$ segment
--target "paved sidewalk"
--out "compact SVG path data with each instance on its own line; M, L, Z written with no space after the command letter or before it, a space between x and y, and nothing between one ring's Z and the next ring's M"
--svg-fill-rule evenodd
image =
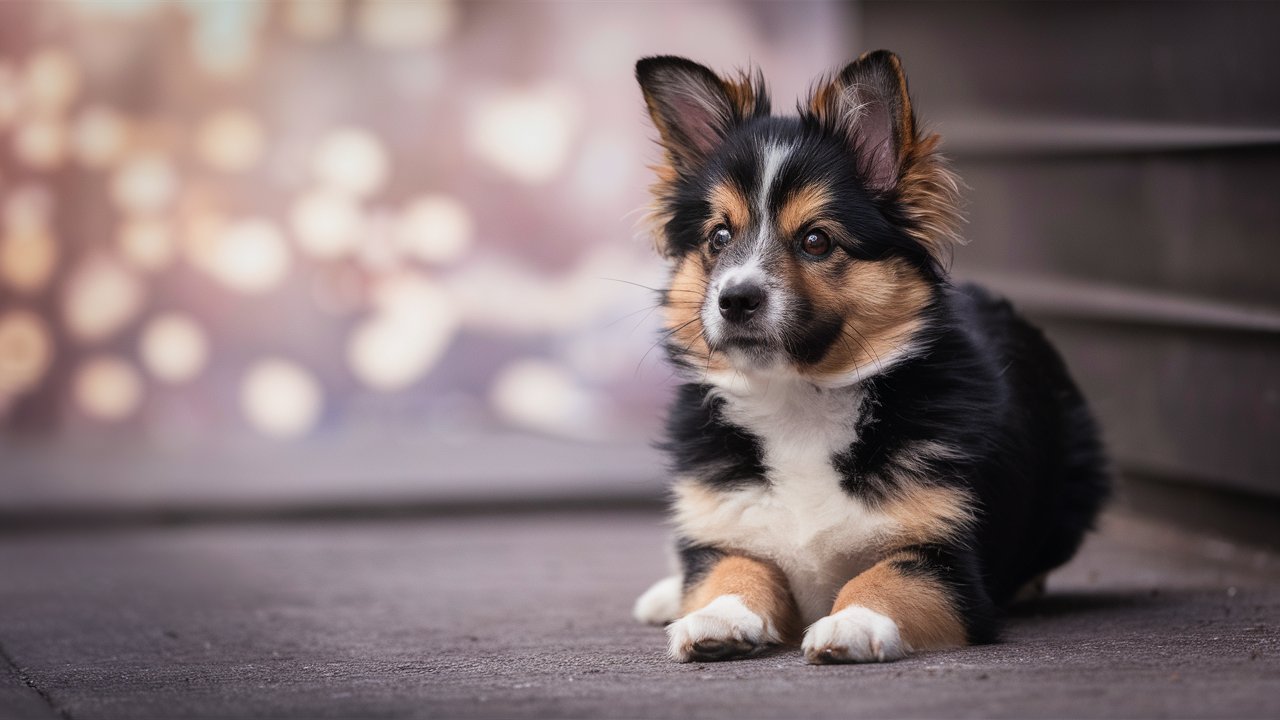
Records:
M0 537L0 717L66 718L309 717L987 717L1280 716L1280 561L1272 554L1187 536L1138 521L1111 519L1076 562L1050 580L1050 597L1015 613L1002 644L926 655L887 665L809 667L794 648L729 664L677 665L664 659L662 630L634 625L628 616L631 600L665 570L661 518L647 511L503 516L392 522L221 525Z

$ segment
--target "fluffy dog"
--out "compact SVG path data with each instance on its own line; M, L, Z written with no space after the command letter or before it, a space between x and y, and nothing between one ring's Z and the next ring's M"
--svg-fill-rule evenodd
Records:
M795 116L775 117L760 73L724 77L681 57L641 59L635 70L665 154L654 190L658 248L671 262L670 284L664 293L666 353L683 378L670 412L665 443L674 475L672 512L681 571L647 591L635 604L639 620L667 624L670 656L679 661L726 659L797 639L812 663L887 661L918 651L993 640L1001 608L1073 555L1106 497L1108 482L1096 424L1058 354L1008 303L977 287L952 285L946 267L958 238L958 182L938 152L939 137L919 131L899 59L877 50L818 82Z

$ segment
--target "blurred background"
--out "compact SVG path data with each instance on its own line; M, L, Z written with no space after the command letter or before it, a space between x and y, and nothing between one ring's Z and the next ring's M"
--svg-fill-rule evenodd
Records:
M631 68L639 56L675 52L725 71L753 62L767 73L778 110L787 112L814 76L880 46L902 55L921 117L938 132L968 185L970 246L958 252L955 272L1005 291L1052 334L1102 419L1130 504L1206 509L1204 498L1258 508L1280 497L1280 182L1280 50L1274 42L1280 5L1260 3L754 3L414 2L406 0L50 0L0 3L0 516L15 520L79 513L377 507L440 503L656 499L663 483L662 458L651 448L673 380L656 342L655 293L665 276L642 221L656 148Z

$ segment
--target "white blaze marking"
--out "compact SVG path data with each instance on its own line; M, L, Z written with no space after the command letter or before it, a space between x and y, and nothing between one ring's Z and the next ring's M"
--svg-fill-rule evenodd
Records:
M763 229L766 225L763 221L767 214L770 191L782 164L793 149L791 145L780 145L776 143L769 143L764 148L761 176L761 181L757 198L757 216L762 220L761 226Z

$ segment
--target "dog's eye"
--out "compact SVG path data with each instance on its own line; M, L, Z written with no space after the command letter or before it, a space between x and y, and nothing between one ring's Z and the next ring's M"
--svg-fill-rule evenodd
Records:
M820 230L814 230L808 231L801 240L801 249L808 255L815 257L822 257L827 255L832 249L832 244L827 234Z
M712 233L710 237L710 244L713 251L718 251L724 248L732 239L732 235L729 229L722 225L716 228Z

